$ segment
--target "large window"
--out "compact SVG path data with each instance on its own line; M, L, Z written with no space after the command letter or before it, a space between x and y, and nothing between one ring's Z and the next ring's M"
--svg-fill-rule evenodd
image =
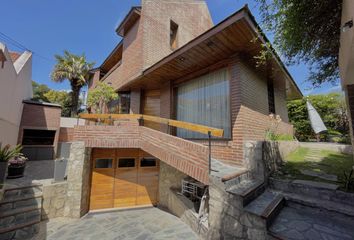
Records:
M178 87L177 92L177 120L189 122L224 129L224 138L231 138L230 102L229 89L229 77L227 69L221 69L185 83ZM206 135L178 128L177 131L177 136L184 138L206 138Z

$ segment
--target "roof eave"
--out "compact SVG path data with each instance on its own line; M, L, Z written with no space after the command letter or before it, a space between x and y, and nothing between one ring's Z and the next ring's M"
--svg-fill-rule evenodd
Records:
M136 14L140 15L141 13L141 7L132 7L128 14L125 17L118 27L116 28L116 32L119 36L124 37L124 28L126 24L133 15Z

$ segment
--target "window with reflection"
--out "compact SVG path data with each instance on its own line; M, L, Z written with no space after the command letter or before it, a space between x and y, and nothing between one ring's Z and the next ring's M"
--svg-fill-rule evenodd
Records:
M217 128L224 129L224 138L231 138L230 98L230 93L228 69L224 68L210 73L184 83L177 88L177 107L176 105L177 120L199 124ZM177 128L177 136L190 139L207 138L207 135L194 132L179 128Z
M140 163L140 167L156 167L157 163L156 164L156 159L154 158L144 158L142 159L141 159Z
M95 162L95 168L105 169L106 168L112 168L112 165L113 159L96 159Z
M118 161L118 168L131 168L135 167L135 158L120 158Z

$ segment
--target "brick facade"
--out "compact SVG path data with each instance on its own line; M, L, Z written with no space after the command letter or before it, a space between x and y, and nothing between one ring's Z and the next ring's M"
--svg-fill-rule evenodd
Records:
M208 183L208 150L205 146L173 136L161 133L161 132L141 126L139 126L135 123L130 121L121 121L115 126L76 126L74 130L73 141L81 141L85 142L85 147L92 148L138 148L154 156L173 167L206 184Z

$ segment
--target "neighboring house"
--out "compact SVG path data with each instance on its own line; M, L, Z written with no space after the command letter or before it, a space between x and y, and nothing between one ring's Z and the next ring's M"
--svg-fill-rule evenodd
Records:
M350 0L343 0L342 11L341 30L340 40L339 63L339 67L342 87L346 94L346 98L349 111L350 119L351 119L350 124L351 138L353 144L353 135L354 113L354 29L353 25L354 13L354 1Z
M23 104L22 101L31 99L32 95L32 53L27 51L23 52L22 54L15 52L10 52L3 43L0 42L0 143L13 145L17 144L22 113Z

